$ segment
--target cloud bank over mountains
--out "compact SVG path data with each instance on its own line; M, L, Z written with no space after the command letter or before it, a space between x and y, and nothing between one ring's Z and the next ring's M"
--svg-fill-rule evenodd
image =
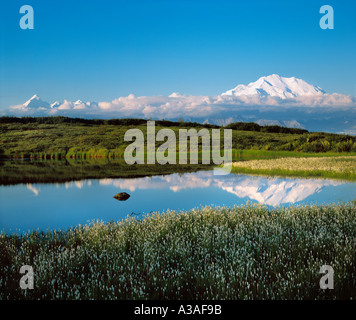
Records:
M293 78L286 78L273 74L246 85L240 85L217 96L200 96L186 95L175 92L168 96L141 96L137 97L132 94L109 101L93 102L85 102L78 100L74 102L66 100L62 102L55 101L51 104L42 100L36 95L23 104L11 106L5 114L20 116L32 116L59 115L92 118L103 118L130 117L152 119L169 119L176 120L180 118L186 121L191 121L215 123L220 125L238 121L253 121L268 124L269 121L275 121L281 125L304 127L310 130L320 130L335 132L356 131L356 124L349 119L355 119L356 103L356 97L335 93L331 94L327 93L319 87L309 84L301 79ZM321 120L335 119L334 126L328 130L327 122ZM324 129L318 128L318 122L325 127ZM311 126L313 122L317 125Z

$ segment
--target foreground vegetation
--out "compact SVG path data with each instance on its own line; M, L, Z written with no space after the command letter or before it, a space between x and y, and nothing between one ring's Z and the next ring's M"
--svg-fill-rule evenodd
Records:
M332 178L338 178L352 180L356 180L356 156L349 156L347 157L343 156L341 157L320 157L298 158L284 158L269 160L254 160L237 162L233 163L233 167L232 172L239 173L247 173L258 174L275 175L298 176L318 176Z
M129 143L124 141L125 132L131 128L139 128L145 135L147 121L143 119L86 120L60 117L28 118L0 117L0 158L29 158L52 159L74 158L78 159L99 158L123 158L124 151ZM233 130L232 145L235 153L245 150L257 150L262 152L273 151L286 152L323 153L356 152L356 137L344 135L325 133L311 133L305 130L271 126L262 127L254 123L234 123L225 127ZM179 129L187 129L194 128L198 130L205 128L211 130L219 127L212 125L194 123L163 121L156 121L156 131L165 128L173 129L177 137ZM157 142L155 146L159 146L162 142Z
M271 209L261 206L252 206L228 208L214 208L210 207L179 213L171 212L146 217L142 220L128 219L122 222L103 223L97 222L65 231L32 232L23 236L0 234L0 299L356 299L356 203L327 206L312 206ZM20 267L24 264L34 266L35 282L33 291L19 289ZM334 290L321 290L318 282L322 276L319 272L322 265L331 265L334 270Z

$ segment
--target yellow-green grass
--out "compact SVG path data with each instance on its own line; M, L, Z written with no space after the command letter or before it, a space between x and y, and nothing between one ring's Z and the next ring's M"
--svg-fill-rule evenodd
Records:
M0 299L170 299L356 299L356 203L347 203L324 206L311 206L270 209L262 206L251 206L227 208L207 207L180 213L170 212L145 217L141 220L129 219L122 222L103 223L97 222L64 231L33 232L21 236L0 234ZM31 265L34 270L34 290L22 290L19 286L19 270L22 265ZM320 288L320 268L324 265L330 265L334 271L334 290L324 290Z
M356 180L356 156L342 156L340 157L307 157L296 158L292 157L275 159L261 160L257 160L234 162L233 165L232 172L238 173L257 174L292 176L309 176L333 178L338 178L350 180Z

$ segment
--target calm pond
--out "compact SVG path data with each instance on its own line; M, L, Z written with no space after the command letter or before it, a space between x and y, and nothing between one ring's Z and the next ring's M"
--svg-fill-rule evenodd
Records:
M187 210L207 205L226 206L243 205L249 202L263 204L270 206L309 204L325 204L349 201L356 198L356 183L336 180L295 178L285 178L239 175L215 176L211 170L186 173L178 173L132 178L83 179L72 181L49 183L34 183L26 182L13 184L3 183L0 187L0 230L9 233L20 233L35 230L64 229L95 220L110 221L118 221L130 216L142 217L145 213L158 212L163 212L167 210ZM112 197L119 192L126 192L131 195L127 201L118 201Z

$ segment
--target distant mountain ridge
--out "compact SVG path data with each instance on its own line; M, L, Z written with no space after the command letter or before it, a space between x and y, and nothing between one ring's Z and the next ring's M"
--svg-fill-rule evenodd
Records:
M303 80L293 77L283 77L276 74L260 77L258 80L247 85L241 84L216 96L200 96L186 95L175 92L167 96L135 96L131 94L125 97L119 97L111 101L94 102L78 100L74 101L65 100L56 101L51 104L41 99L37 94L23 104L12 106L3 115L30 116L53 116L57 115L73 117L83 117L89 119L135 118L160 120L165 119L174 121L178 119L202 123L208 123L223 126L236 122L255 122L262 126L269 125L276 125L284 127L306 129L310 131L323 131L356 135L356 97L352 96L326 92L318 86L310 84Z
M262 77L258 79L258 80L247 85L240 84L234 88L227 91L221 94L221 97L228 96L233 96L240 97L238 96L278 97L282 99L293 98L304 96L324 95L326 92L319 87L312 85L301 79L293 77L288 78L280 76L276 74L271 75ZM62 103L56 101L51 104L40 99L40 98L36 93L32 98L21 105L25 108L35 108L54 109L60 107ZM65 102L70 103L74 106L83 105L90 105L94 103L88 102L85 103L79 99L72 103L65 100ZM184 97L184 95L180 95L176 93L172 93L168 98L177 98ZM227 120L224 118L223 122Z

